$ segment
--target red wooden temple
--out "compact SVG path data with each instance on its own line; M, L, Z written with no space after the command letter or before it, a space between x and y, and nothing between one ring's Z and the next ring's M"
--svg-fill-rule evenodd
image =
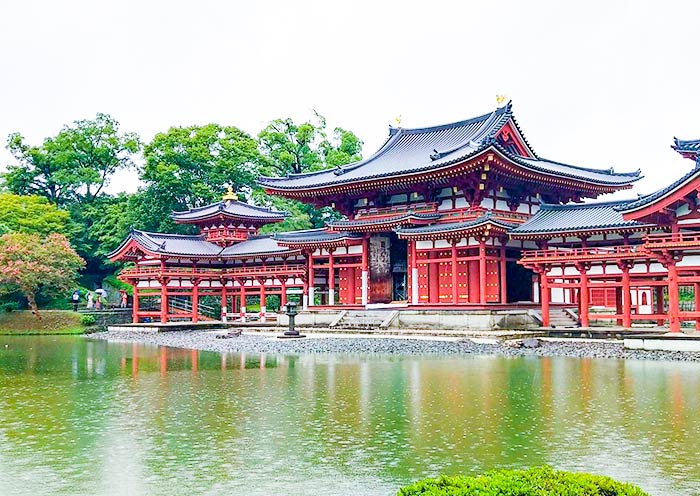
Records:
M539 306L543 325L549 325L551 306L569 307L585 327L595 320L613 320L628 328L634 321L667 321L673 331L685 320L700 322L700 214L698 210L699 167L660 191L628 201L583 202L601 195L630 188L641 174L568 165L539 157L525 138L509 104L488 114L451 124L415 129L391 128L386 142L369 158L334 169L279 178L263 177L258 180L267 192L323 207L330 206L345 216L321 229L258 235L260 226L282 220L288 214L240 202L230 191L219 203L172 214L176 222L197 225L200 235L188 236L134 231L109 258L134 263L119 276L134 286L133 321L186 319L199 320L199 300L203 295L219 298L223 317L246 318L249 297L260 303L260 318L267 316L267 295L278 295L281 306L290 297L299 298L305 310L387 306L439 310L507 309L528 304ZM697 162L700 142L676 140L674 149ZM696 306L682 310L679 300L680 287L695 288ZM140 304L149 297L159 302L157 309ZM185 308L174 308L172 301L189 301Z

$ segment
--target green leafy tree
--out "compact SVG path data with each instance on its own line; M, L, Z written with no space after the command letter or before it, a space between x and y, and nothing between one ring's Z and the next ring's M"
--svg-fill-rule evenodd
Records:
M338 127L329 135L325 118L318 113L314 113L315 119L297 125L291 118L273 120L258 135L262 156L262 174L269 176L283 176L317 171L336 167L361 160L362 141L352 132ZM309 205L290 200L265 198L265 195L256 195L258 202L287 210L292 214L291 218L282 223L267 227L266 230L271 231L323 227L328 220L339 217L338 213L329 208L319 209Z
M133 165L133 157L141 148L140 140L135 133L119 133L119 123L109 115L98 113L94 120L76 120L72 125L66 126L54 137L46 138L40 146L27 145L22 135L18 133L11 134L8 139L7 147L18 163L8 166L7 172L2 175L7 189L12 192L23 195L33 194L43 196L56 205L65 206L75 203L89 204L102 195L112 176L119 170Z
M200 206L219 200L227 185L237 190L250 188L257 177L260 157L256 141L246 133L235 127L209 124L204 126L174 127L163 133L159 133L145 148L144 153L146 161L141 176L146 185L139 195L138 210L145 216L146 226L154 231L175 229L169 217L171 211Z
M11 232L32 233L42 236L46 236L51 233L58 233L69 235L75 231L75 227L71 221L68 212L58 208L44 197L32 195L24 196L3 192L0 196L0 234Z
M25 296L34 315L40 319L36 299L37 293L52 296L65 295L74 286L80 269L84 266L85 262L71 247L67 238L63 234L54 233L44 237L37 234L19 233L10 233L0 236L0 291L7 293L19 291Z

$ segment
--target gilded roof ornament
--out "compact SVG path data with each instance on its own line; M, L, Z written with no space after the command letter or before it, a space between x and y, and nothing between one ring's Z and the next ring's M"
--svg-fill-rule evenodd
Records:
M222 200L225 201L237 201L238 197L236 193L234 193L233 189L230 185L227 190L226 194L223 195Z

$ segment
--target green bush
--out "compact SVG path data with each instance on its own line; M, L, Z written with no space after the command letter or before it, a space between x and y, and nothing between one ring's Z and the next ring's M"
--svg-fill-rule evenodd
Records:
M2 311L7 312L11 312L15 311L19 309L19 303L15 301L8 301L10 302L6 302L1 305Z
M95 316L91 315L81 315L80 320L80 324L86 327L92 326L96 324L96 320Z
M636 486L615 481L611 478L583 473L574 473L556 470L546 466L523 470L495 470L479 476L471 477L462 476L452 477L442 476L436 479L428 479L417 482L400 490L398 496L520 496L650 496Z

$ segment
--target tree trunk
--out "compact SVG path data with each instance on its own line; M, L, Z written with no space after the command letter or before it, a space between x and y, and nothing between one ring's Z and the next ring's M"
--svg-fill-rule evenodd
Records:
M33 292L25 295L28 301L30 309L35 316L36 316L38 320L41 320L41 317L39 313Z

